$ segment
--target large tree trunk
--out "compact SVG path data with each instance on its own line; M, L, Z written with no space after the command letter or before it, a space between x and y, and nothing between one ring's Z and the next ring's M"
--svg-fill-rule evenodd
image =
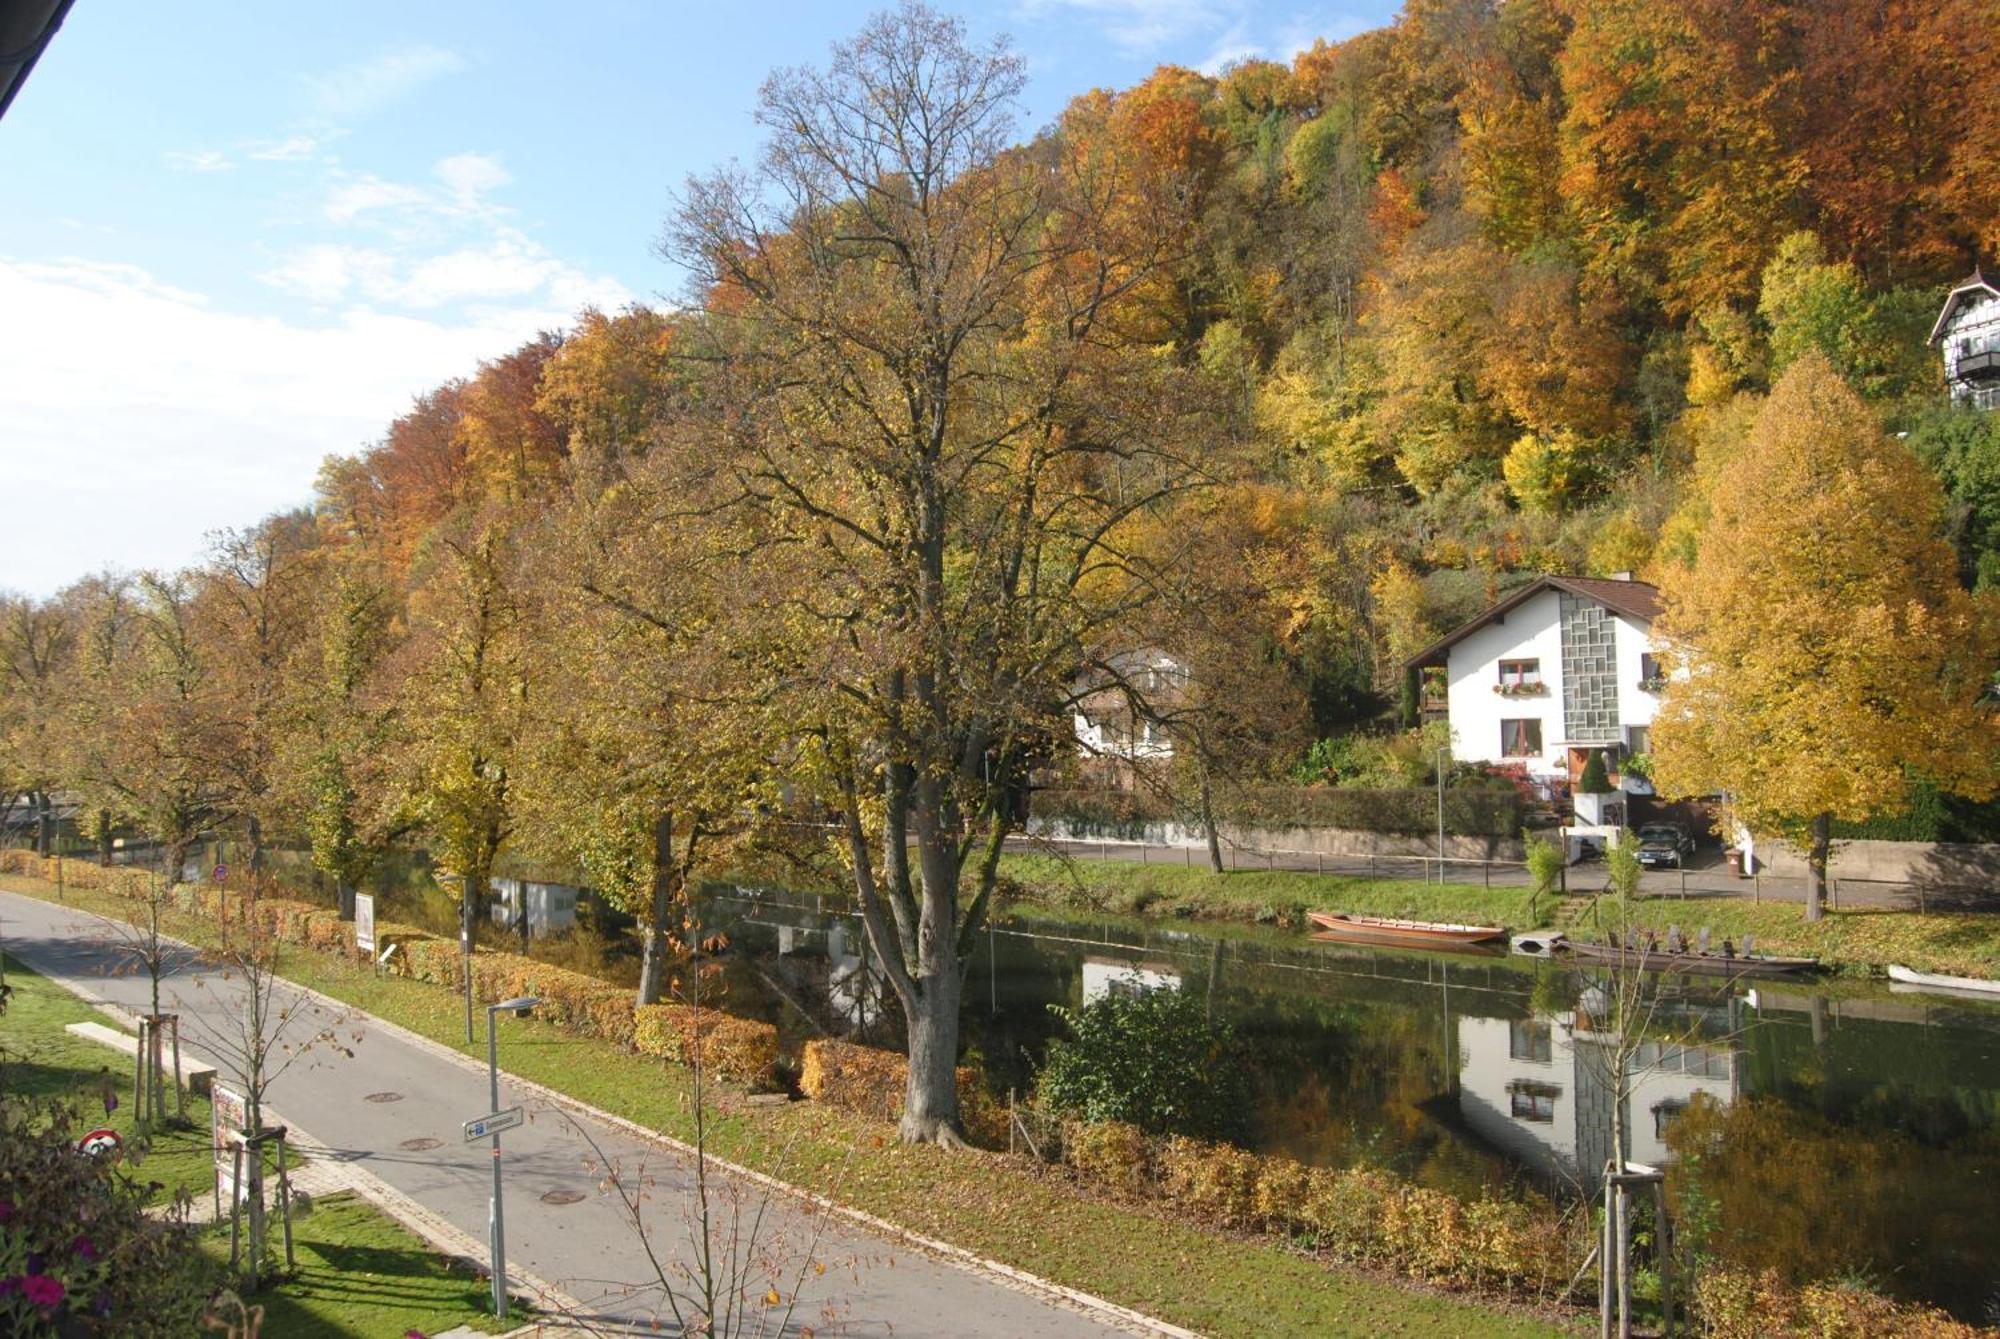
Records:
M1816 921L1823 917L1831 837L1831 816L1823 812L1813 820L1810 831L1811 837L1808 855L1808 873L1806 891L1805 920Z
M96 815L96 840L100 866L108 867L112 864L114 848L113 846L112 817L109 810L100 808Z
M668 936L678 892L673 856L673 823L671 811L659 816L655 831L656 848L652 892L647 914L642 924L642 961L637 993L637 1004L655 1004L662 999Z
M36 793L37 833L37 842L36 851L39 856L46 857L52 853L52 840L53 828L51 799L46 791Z
M343 880L336 879L336 894L339 918L343 921L354 921L357 914L357 889Z
M905 1103L898 1134L907 1143L937 1143L953 1146L963 1144L956 1077L962 983L958 971L952 969L924 978L918 1001L904 1000L908 1034L909 1066Z

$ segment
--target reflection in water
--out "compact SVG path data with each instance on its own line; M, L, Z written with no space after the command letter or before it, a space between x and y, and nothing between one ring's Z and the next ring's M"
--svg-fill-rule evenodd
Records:
M1461 1055L1459 1108L1469 1127L1543 1178L1594 1190L1605 1165L1614 1158L1612 1104L1623 1086L1630 1161L1657 1166L1669 1159L1668 1130L1699 1096L1726 1107L1740 1095L1736 1052L1727 1043L1703 1044L1692 1040L1689 1026L1718 1021L1684 1015L1709 1011L1687 1008L1662 1012L1661 1023L1674 1013L1683 1014L1658 1040L1637 1040L1627 1049L1598 1030L1588 987L1578 1009L1514 1019L1462 1016L1456 1022ZM1626 1080L1622 1086L1613 1080L1622 1054ZM1721 1027L1732 1032L1725 1005Z
M1078 1008L1104 990L1179 984L1235 1028L1252 1075L1251 1145L1313 1164L1387 1166L1424 1184L1462 1193L1524 1177L1555 1188L1588 1184L1611 1153L1610 1082L1594 982L1556 963L1517 959L1470 960L1389 950L1313 945L1281 932L1202 932L1148 925L1080 925L1015 919L982 936L966 980L966 1038L998 1091L1032 1089L1035 1066L1062 1025L1048 1006ZM1719 1257L1807 1280L1843 1271L1867 1275L1886 1290L1991 1322L2000 1267L1990 1202L2000 1165L2000 1008L1873 995L1663 978L1630 1058L1627 1119L1634 1161L1667 1165L1684 1226ZM809 901L717 896L702 913L736 945L731 1010L764 1009L792 1039L831 1030L894 1046L901 1029L894 1000L870 965L857 921Z

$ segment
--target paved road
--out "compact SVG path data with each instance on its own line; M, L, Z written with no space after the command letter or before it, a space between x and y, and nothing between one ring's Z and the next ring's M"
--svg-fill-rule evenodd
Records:
M461 1123L489 1109L486 1075L363 1015L350 1015L338 1032L354 1059L314 1052L272 1083L270 1105L322 1143L442 1216L476 1240L485 1241L492 1165L487 1146L461 1143ZM526 1101L533 1123L504 1136L509 1265L530 1271L582 1302L592 1316L649 1322L662 1312L657 1291L633 1287L652 1277L639 1241L612 1197L599 1191L588 1144L549 1104L511 1089L503 1073L501 1106ZM835 1305L843 1333L859 1336L1087 1336L1120 1333L1098 1317L851 1226L839 1226L818 1243L816 1258L832 1263L823 1277L812 1276L796 1321L822 1329L822 1307ZM80 981L104 1001L143 1011L149 995L146 979L123 970L108 921L32 898L0 893L0 937L10 952L43 972ZM681 1209L689 1178L669 1151L603 1122L587 1121L592 1136L628 1176L642 1165L657 1181L645 1217L662 1253L685 1255L686 1220ZM241 987L189 953L176 962L165 992L185 1018L225 1023L240 1007ZM795 1261L810 1247L814 1221L785 1196L771 1198L772 1250ZM757 1187L730 1182L747 1216L764 1199ZM412 1151L406 1143L439 1140L435 1149ZM183 1022L189 1041L199 1040L199 1024ZM548 1204L545 1194L574 1203Z
M1640 889L1645 896L1724 896L1803 904L1807 885L1804 877L1764 875L1754 879L1730 875L1718 851L1705 849L1692 858L1688 869L1643 872ZM1305 871L1386 879L1435 879L1438 861L1429 857L1326 855L1310 852L1253 850L1223 846L1223 862L1227 869ZM1920 890L1914 886L1839 878L1836 869L1833 881L1833 906L1872 906L1911 910L2000 910L2000 891L1963 888ZM1008 839L1007 851L1021 853L1058 853L1078 860L1112 860L1200 868L1206 864L1204 849L1127 841L1019 836ZM1501 886L1525 886L1530 880L1524 867L1514 863L1447 859L1444 873L1448 881ZM1608 873L1601 860L1570 866L1566 886L1572 895L1590 895L1607 889Z

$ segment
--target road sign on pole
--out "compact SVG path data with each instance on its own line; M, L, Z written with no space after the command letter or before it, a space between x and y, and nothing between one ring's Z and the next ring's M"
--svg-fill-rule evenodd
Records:
M473 1142L522 1125L525 1119L523 1107L518 1105L463 1123L464 1142Z
M212 873L213 881L219 885L225 882L228 874L228 864L219 862L214 867Z

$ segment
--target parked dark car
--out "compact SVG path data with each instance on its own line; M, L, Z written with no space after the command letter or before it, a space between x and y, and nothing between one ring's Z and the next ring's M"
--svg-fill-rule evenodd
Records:
M1639 828L1637 858L1639 863L1646 868L1680 867L1685 857L1692 854L1695 848L1694 840L1682 825L1671 823L1649 823Z

